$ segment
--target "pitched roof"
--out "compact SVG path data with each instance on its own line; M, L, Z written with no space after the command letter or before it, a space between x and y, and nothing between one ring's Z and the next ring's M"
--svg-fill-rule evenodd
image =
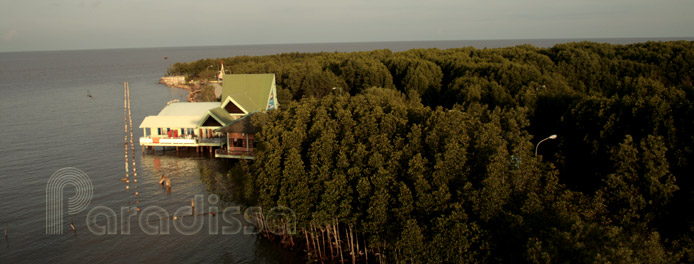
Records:
M251 123L251 116L255 113L251 113L233 121L229 123L222 128L215 130L215 132L234 133L255 133L256 131L255 127Z
M217 108L209 109L205 114L198 122L198 127L204 127L206 122L210 118L212 118L218 122L222 127L227 125L237 119L239 117L230 115L224 108L220 107L215 107Z
M198 123L203 116L147 116L140 125L139 128L166 128L164 127L173 128L196 128Z
M169 104L165 107L159 112L158 116L198 116L202 117L209 110L220 106L220 102L177 102Z
M226 75L223 82L223 89L221 99L223 103L230 95L234 101L248 113L259 111L265 111L267 107L269 95L275 80L275 74L233 74L231 75Z
M208 113L219 122L224 126L225 126L235 120L236 119L232 118L226 110L220 107L209 109Z
M225 98L227 99L222 100L221 107L225 109L228 113L238 114L243 113L249 113L244 110L242 106L241 106L230 96L229 96Z

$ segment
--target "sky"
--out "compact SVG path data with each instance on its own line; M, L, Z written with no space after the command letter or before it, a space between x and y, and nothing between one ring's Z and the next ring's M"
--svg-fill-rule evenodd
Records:
M64 50L151 47L205 46L263 44L357 42L448 40L539 39L572 38L639 38L694 37L694 0L427 0L297 0L111 0L0 0L0 52L13 51Z

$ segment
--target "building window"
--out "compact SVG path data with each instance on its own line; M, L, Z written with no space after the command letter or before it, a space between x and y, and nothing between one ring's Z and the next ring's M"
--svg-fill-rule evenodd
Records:
M234 138L233 141L233 147L244 147L244 140L242 139Z

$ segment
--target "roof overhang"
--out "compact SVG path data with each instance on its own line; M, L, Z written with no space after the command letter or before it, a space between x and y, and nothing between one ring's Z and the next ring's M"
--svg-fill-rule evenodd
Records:
M250 114L235 120L223 127L215 130L215 132L232 133L255 133L256 131L255 127L251 123L251 117L254 113Z
M201 117L199 116L147 116L140 125L139 128L194 128L198 127Z
M204 127L203 125L206 120L210 117L211 117L221 124L222 128L235 120L228 112L221 107L217 107L219 108L215 108L208 110L208 111L198 122L197 127Z
M226 108L227 104L229 103L233 103L240 109L245 113L243 114L248 114L248 111L241 105L234 100L231 96L227 96L227 98L222 102L221 107L222 109Z

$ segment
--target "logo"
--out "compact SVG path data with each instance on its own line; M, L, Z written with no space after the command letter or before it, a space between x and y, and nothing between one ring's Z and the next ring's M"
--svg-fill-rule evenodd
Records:
M211 235L220 234L224 235L241 233L246 234L272 233L276 235L296 234L296 216L293 210L282 206L274 207L264 212L263 208L255 206L248 207L244 210L239 206L231 206L220 209L217 205L219 198L216 194L210 194L205 200L203 195L194 195L192 205L180 207L171 214L163 208L155 205L143 207L139 212L136 207L122 207L116 210L106 206L98 205L91 208L88 212L85 220L88 230L95 235L130 235L132 224L137 224L146 235L167 235L172 233L172 229L182 235L193 235L202 231L206 220L208 228L207 233ZM49 178L46 189L46 235L62 234L65 227L63 205L64 201L63 192L68 185L75 188L75 195L67 199L67 214L73 216L85 210L90 204L93 197L93 188L89 175L76 168L69 167L58 170ZM202 210L206 199L209 204L206 212Z
M75 195L67 199L68 215L74 215L86 209L93 197L93 187L90 179L86 173L74 167L68 167L57 170L49 179L46 188L46 234L63 234L63 217L64 213L63 208L63 191L69 184L75 188Z

